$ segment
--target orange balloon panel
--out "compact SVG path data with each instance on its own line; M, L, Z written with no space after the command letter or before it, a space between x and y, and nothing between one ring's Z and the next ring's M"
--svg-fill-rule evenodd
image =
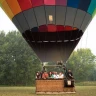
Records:
M76 26L75 28L74 26L73 30L77 30Z
M19 5L17 0L6 0L6 1L11 9L13 14L15 15L21 12L21 9Z
M70 26L65 26L64 30L66 31L70 31L74 29Z

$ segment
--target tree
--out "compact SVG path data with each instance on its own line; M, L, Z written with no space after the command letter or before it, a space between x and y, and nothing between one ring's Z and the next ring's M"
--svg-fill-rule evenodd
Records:
M39 60L32 49L29 46L23 38L21 34L19 33L21 32L12 31L5 35L5 33L4 32L0 32L0 83L6 85L34 85L35 79L35 77L36 71L41 70L41 65Z
M4 31L1 31L0 34L0 84L3 85L34 85L35 83L35 78L36 72L41 70L42 65L40 61L34 52L28 44L23 38L20 32L12 31L6 34L5 35ZM73 52L73 54L72 54L67 62L67 67L73 71L74 76L77 81L82 80L96 80L96 74L95 76L96 70L96 65L95 67L96 59L96 58L92 53L90 49L78 49L78 50ZM55 69L55 67L51 69L54 71L57 70L57 71L61 71L61 69L56 67ZM53 62L48 63L51 64L53 64ZM50 70L49 68L48 70Z
M70 57L67 63L67 67L73 71L74 76L77 81L78 81L90 80L91 76L90 78L91 74L92 76L93 70L95 70L95 65L96 67L95 63L96 65L95 59L96 61L96 56L92 54L91 50L89 49L78 49L78 50L73 52L73 53Z

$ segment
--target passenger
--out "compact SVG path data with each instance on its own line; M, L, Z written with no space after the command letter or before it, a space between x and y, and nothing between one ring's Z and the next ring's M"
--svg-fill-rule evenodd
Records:
M49 78L54 78L53 73L51 72L49 72Z
M49 76L47 72L45 71L42 75L42 79L47 79Z
M36 79L41 79L41 72L38 71L36 74Z
M64 75L61 71L59 74L59 78L62 79L64 78Z
M59 78L59 74L58 76L57 72L53 72L55 73L53 75L54 79L58 79Z

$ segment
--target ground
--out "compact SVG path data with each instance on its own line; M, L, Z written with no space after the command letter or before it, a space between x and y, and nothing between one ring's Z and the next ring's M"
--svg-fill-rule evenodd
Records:
M76 86L76 93L75 94L71 94L57 95L36 95L35 92L35 87L0 87L0 96L96 96L96 86Z

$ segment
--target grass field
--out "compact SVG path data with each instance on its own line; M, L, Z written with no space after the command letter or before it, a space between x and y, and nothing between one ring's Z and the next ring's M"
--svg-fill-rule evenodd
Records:
M35 94L35 87L0 87L0 96L39 96ZM71 94L57 95L38 95L41 96L96 96L96 86L76 86L76 93L75 94Z

